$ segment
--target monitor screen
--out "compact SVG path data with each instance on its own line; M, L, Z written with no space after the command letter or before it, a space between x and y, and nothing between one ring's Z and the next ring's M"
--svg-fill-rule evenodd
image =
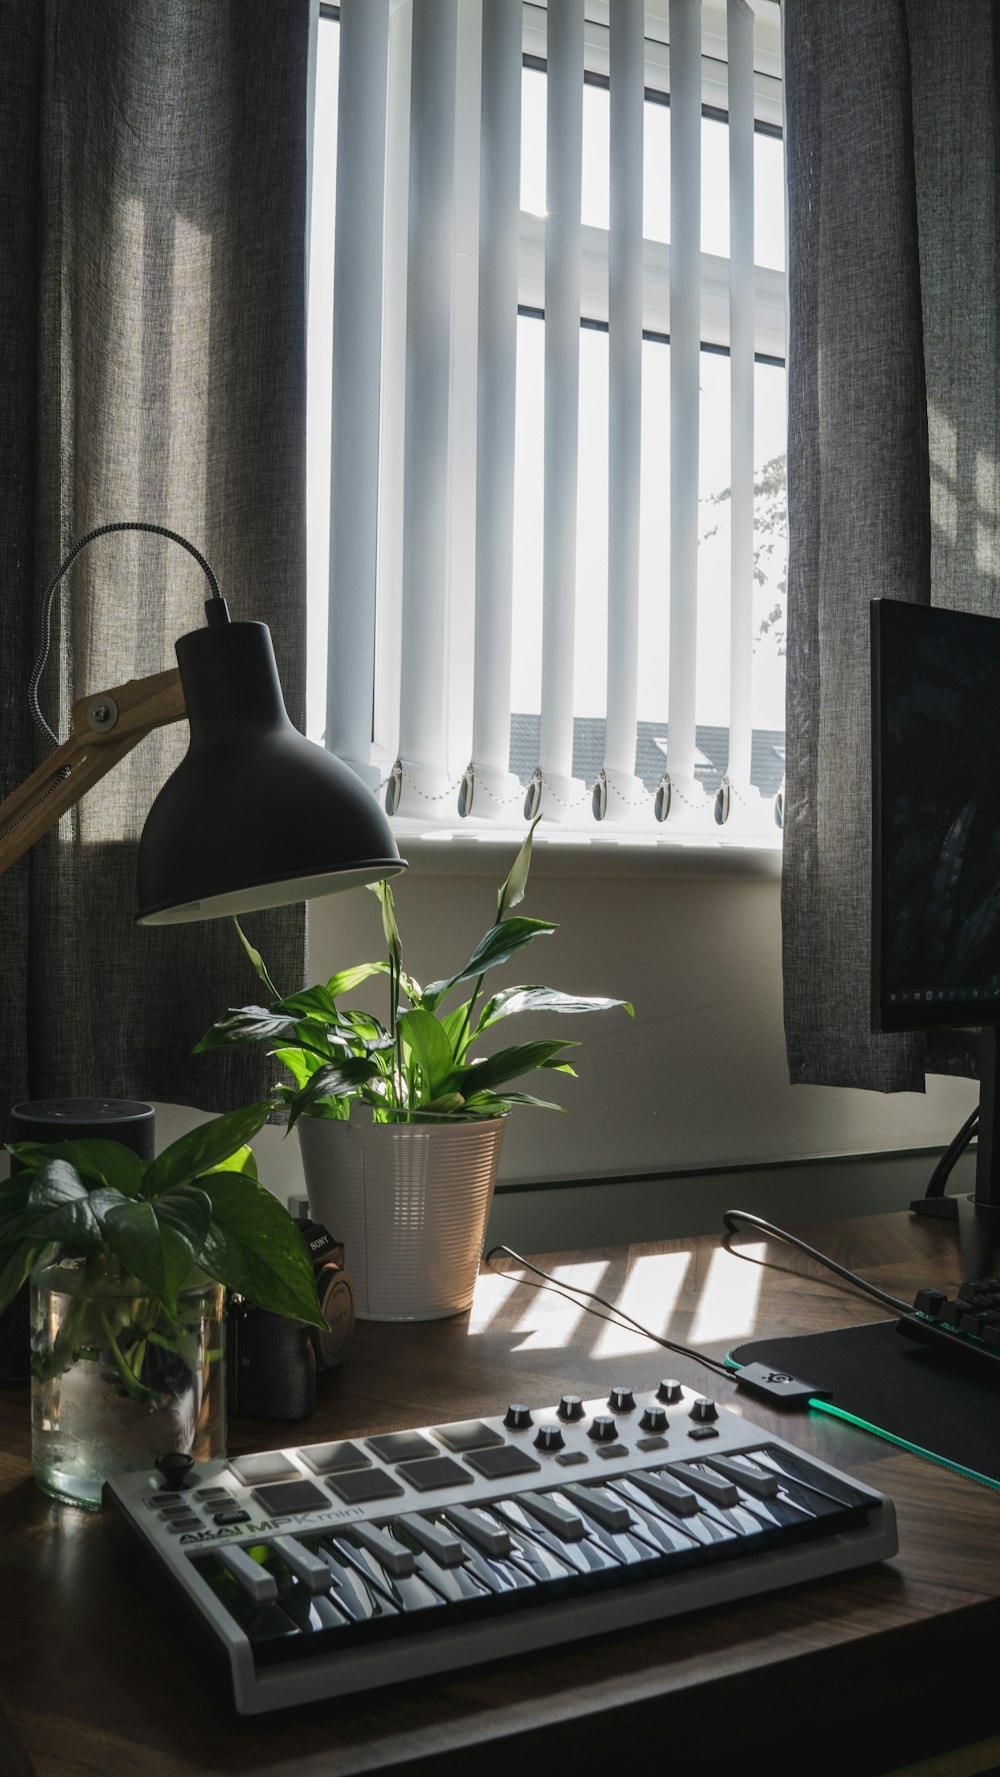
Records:
M893 1031L1000 1024L1000 619L883 599L871 604L872 638L873 883L872 1020L874 1030Z

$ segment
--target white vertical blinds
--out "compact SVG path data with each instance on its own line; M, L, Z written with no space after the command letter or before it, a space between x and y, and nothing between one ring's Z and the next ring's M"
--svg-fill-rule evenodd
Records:
M423 813L422 804L448 795L447 748L448 487L454 224L457 0L419 0L412 10L404 447L402 602L402 666L400 690L399 763L394 784L395 813Z
M327 745L372 784L378 783L370 758L374 694L379 468L379 394L381 382L383 260L389 0L341 0L337 182L334 273L336 295L332 344L332 399L330 553L330 628L332 637L327 684Z
M610 14L609 357L608 656L605 755L594 796L594 812L601 818L632 821L635 809L649 799L635 774L638 663L643 259L643 121L645 78L644 0L618 0Z
M728 762L720 794L720 813L735 825L759 818L760 797L750 784L752 731L752 648L754 568L754 148L753 13L745 0L727 0L730 219L731 578L730 605L730 713Z
M547 9L504 0L342 0L333 331L333 412L328 743L372 780L372 755L394 758L385 799L391 812L452 823L457 812L496 823L543 811L550 822L608 821L698 829L751 808L751 678L754 576L754 12L746 0L711 0L714 20L725 10L728 38L731 477L730 733L727 771L716 807L698 783L695 714L698 663L699 431L704 289L717 330L718 259L702 254L701 160L705 80L718 104L718 35L703 63L702 0L668 0L669 51L645 38L644 0L613 0L607 29L586 24L584 0L548 0ZM579 624L577 561L581 319L605 324L608 331L608 506L606 714L603 763L595 785L574 778L574 676ZM537 762L526 793L510 768L512 659L517 648L514 537L518 299L538 306L541 245L544 241L544 467L541 588L531 644L540 656ZM669 558L653 564L669 614L669 655L663 662L666 771L654 795L636 774L640 623L640 563L644 323L661 337L669 324L669 482L645 494L669 509ZM608 229L581 223L585 60L610 89ZM644 158L650 154L645 89L650 66L669 89L669 248L643 238ZM546 216L520 213L524 44L545 54Z
M492 816L512 810L523 800L519 782L509 771L512 625L516 370L522 56L522 0L492 0L483 8L480 170L477 383L474 699L472 756L462 785L461 813Z
M539 758L529 802L530 813L543 812L548 820L563 821L574 813L587 794L585 785L572 777L575 630L581 285L582 117L584 61L584 0L549 0L547 15L547 161L545 243L544 491L541 699Z
M697 662L699 433L700 425L701 41L701 0L670 0L669 15L671 75L670 258L670 606L667 770L658 792L657 815L687 824L704 814L705 794L695 777L695 695Z

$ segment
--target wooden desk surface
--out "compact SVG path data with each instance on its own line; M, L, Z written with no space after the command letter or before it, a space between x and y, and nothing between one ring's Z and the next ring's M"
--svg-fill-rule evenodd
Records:
M312 1441L503 1411L509 1400L550 1401L566 1390L593 1396L622 1379L643 1388L672 1373L889 1494L897 1508L901 1554L893 1561L843 1579L397 1689L252 1720L237 1718L160 1620L157 1599L136 1587L103 1540L100 1518L46 1501L31 1480L26 1392L0 1388L0 1686L31 1763L21 1760L0 1712L0 1774L13 1777L341 1777L362 1772L450 1773L598 1771L627 1757L698 1760L693 1772L731 1771L738 1751L770 1755L772 1772L884 1772L1000 1730L994 1682L1000 1621L1000 1498L990 1490L837 1421L749 1404L696 1365L583 1313L550 1291L514 1281L520 1269L506 1260L507 1273L483 1272L471 1316L417 1326L361 1324L341 1372L323 1378L318 1414L300 1433ZM715 1237L556 1255L541 1261L618 1302L654 1330L719 1355L754 1334L817 1330L881 1318L878 1306L785 1247L745 1235L726 1252ZM958 1281L957 1256L945 1230L898 1213L801 1230L824 1250L905 1298L921 1283ZM282 1444L290 1434L277 1424L240 1421L230 1427L231 1453Z

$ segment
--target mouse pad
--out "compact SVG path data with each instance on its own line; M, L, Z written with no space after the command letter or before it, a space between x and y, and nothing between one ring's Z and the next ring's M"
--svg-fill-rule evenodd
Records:
M858 1422L881 1436L958 1469L993 1486L1000 1487L1000 1360L996 1388L943 1362L940 1357L898 1334L894 1320L814 1334L758 1340L734 1348L727 1360L737 1368L755 1361L785 1370L830 1393L828 1400L815 1400L815 1407Z

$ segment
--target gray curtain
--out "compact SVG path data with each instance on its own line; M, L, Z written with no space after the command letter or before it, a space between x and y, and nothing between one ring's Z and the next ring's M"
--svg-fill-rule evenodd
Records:
M140 517L181 531L208 555L235 616L269 622L291 719L303 721L305 627L305 246L308 5L295 0L0 0L0 342L5 376L0 415L0 652L3 794L45 756L25 701L28 670L40 637L40 590L72 540L103 522ZM16 1100L56 1094L150 1097L220 1110L262 1095L270 1074L261 1053L192 1058L191 1046L223 1007L254 997L255 983L229 921L150 931L134 926L135 845L152 798L187 746L185 724L151 735L0 882L4 975L0 1004L0 1118ZM207 584L178 546L147 535L112 535L89 546L64 582L53 653L40 695L50 724L65 735L75 697L174 665L174 638L200 624ZM304 971L304 909L255 915L249 926L278 983L299 987Z
M978 1043L961 1035L875 1037L869 1030L870 974L869 599L880 597L1000 612L1000 397L997 349L998 242L995 5L975 0L787 0L784 7L789 239L789 590L786 790L782 903L786 1038L791 1081L894 1090L923 1090L926 1072L977 1073Z

